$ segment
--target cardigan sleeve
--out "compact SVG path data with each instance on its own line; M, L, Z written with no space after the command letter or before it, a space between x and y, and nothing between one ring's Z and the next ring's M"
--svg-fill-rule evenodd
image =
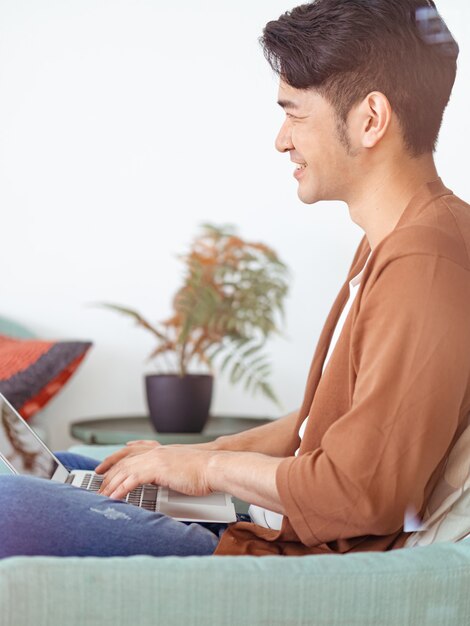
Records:
M387 535L401 530L406 510L421 511L424 500L425 488L431 476L448 451L469 397L470 359L470 278L468 270L454 262L438 256L415 254L391 260L364 292L351 331L350 357L356 373L351 409L335 421L326 432L318 449L285 459L276 472L276 482L287 518L303 544L311 546L339 539L371 535Z

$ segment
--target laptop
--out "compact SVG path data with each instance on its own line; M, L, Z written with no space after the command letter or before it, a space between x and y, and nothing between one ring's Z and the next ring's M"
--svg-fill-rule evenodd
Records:
M33 476L68 484L89 491L97 492L104 477L88 470L68 470L54 455L0 392L0 459L12 473ZM125 499L127 503L155 512L163 513L180 521L199 522L215 522L228 523L236 521L236 513L230 494L215 492L206 496L189 496L162 486L146 484L138 487L129 493Z

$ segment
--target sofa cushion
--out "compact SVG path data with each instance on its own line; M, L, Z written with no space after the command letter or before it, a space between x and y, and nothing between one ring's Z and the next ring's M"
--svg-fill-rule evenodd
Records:
M76 370L92 344L88 342L74 341L46 341L31 339L18 339L4 335L0 335L0 391L21 414L25 419L29 419L59 391Z
M470 414L461 433L448 456L445 467L429 499L424 516L417 530L409 536L406 543L406 547L421 546L444 541L459 541L470 534Z
M441 544L420 548L394 550L390 552L297 557L269 556L154 557L144 556L102 558L18 557L0 560L0 601L2 626L63 626L67 624L94 626L126 626L133 624L140 626L239 626L245 624L252 626L337 626L461 626L468 623L470 612L470 543L465 541L455 544Z

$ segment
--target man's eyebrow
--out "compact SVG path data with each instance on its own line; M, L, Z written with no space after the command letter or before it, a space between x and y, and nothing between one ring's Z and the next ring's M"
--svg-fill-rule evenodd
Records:
M294 102L287 100L278 100L278 105L282 107L284 109L291 109L295 110L299 108L299 106Z

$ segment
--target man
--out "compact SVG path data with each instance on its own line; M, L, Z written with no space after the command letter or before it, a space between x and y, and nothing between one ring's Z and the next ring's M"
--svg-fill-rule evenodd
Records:
M275 145L298 165L295 171L301 201L311 204L321 200L345 200L352 218L365 232L348 277L328 319L315 356L302 409L273 424L203 446L198 450L158 448L114 465L105 478L103 493L119 498L142 481L162 480L187 493L203 494L215 489L229 492L258 506L250 511L257 524L241 522L227 530L215 553L294 554L401 547L407 535L402 532L406 514L422 511L468 407L470 363L470 287L469 275L470 213L439 181L432 156L443 114L455 77L457 46L433 6L414 1L320 0L300 7L267 25L262 39L267 58L280 75L279 102L287 114ZM320 372L342 308L344 327L326 370ZM369 257L358 292L345 308L348 282L361 271ZM293 456L299 445L298 429L308 415L299 456ZM130 452L129 448L97 469L103 471ZM171 478L183 464L188 468L180 481Z
M251 503L250 520L229 525L209 551L192 553L299 555L399 548L406 542L405 518L422 514L448 454L463 426L470 404L470 207L454 196L439 180L432 157L442 117L454 83L458 48L432 3L415 0L319 0L299 7L266 25L262 40L266 57L280 76L279 103L287 114L275 145L294 162L300 200L311 205L320 200L342 200L347 203L352 220L365 231L346 280L327 319L314 356L301 409L273 423L203 445L161 446L153 442L132 442L96 468L105 475L101 493L118 500L140 483L155 482L194 496L222 490ZM10 507L13 488L0 481L0 501L9 488ZM167 553L181 554L181 537L174 544ZM66 554L78 553L72 536ZM105 499L86 493L87 503Z

